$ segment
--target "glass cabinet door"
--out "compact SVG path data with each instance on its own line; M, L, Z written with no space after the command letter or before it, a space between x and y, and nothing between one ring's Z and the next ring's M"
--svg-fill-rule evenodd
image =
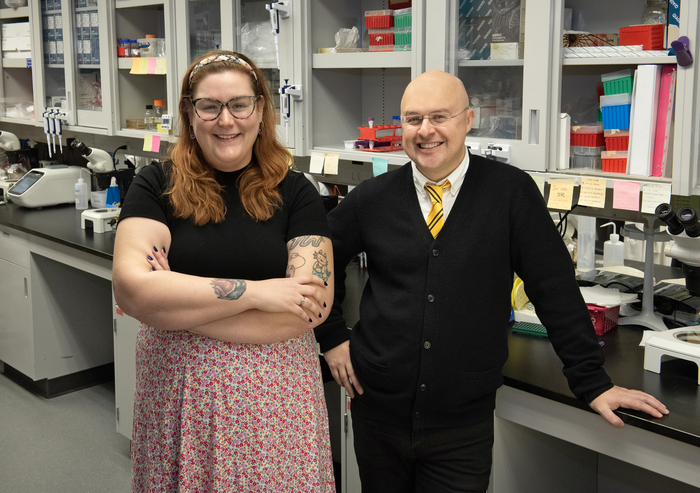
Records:
M249 57L263 72L268 82L268 88L274 103L278 137L288 148L293 149L298 146L295 139L295 127L299 121L297 113L301 104L296 102L293 96L280 94L280 89L290 85L301 84L300 75L295 76L294 48L295 38L295 21L302 17L301 2L296 1L274 2L267 0L241 0L238 4L237 46L239 51ZM274 14L278 21L277 43L272 31L271 13L265 6L272 3L284 4L289 10L288 16L279 11Z
M41 69L43 76L40 86L42 94L37 106L37 118L41 119L45 110L58 109L65 115L66 122L70 125L98 128L108 130L112 128L111 98L101 96L110 92L109 68L112 64L110 48L111 43L110 14L114 5L112 1L82 0L46 0L34 5L41 10L34 17L41 19L41 51Z
M528 2L526 10L519 0L493 0L493 2L444 0L426 11L429 32L431 23L444 26L449 40L446 53L438 41L426 36L427 69L442 68L451 72L462 80L470 97L470 105L475 113L474 124L466 139L473 153L490 156L528 170L547 170L550 136L556 137L555 121L551 117L552 92L558 94L557 70L560 64L552 52L556 46L553 32L558 30L552 24L561 10L560 2L553 0Z

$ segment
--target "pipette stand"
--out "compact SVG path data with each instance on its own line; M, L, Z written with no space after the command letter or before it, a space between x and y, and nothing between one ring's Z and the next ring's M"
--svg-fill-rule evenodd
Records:
M654 226L655 218L649 218L643 232L634 226L628 225L623 228L625 237L637 239L645 240L645 248L644 275L642 305L641 314L619 318L618 325L639 325L655 331L666 331L668 329L663 320L663 318L655 314L653 294L654 290L654 241L668 241L672 239L670 235L666 233L656 233Z

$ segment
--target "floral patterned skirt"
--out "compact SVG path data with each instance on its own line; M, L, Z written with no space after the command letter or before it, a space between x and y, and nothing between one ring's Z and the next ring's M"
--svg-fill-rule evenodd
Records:
M227 343L183 331L175 332L160 331L142 324L137 337L137 359L132 450L133 492L336 492L328 430L328 419L315 340L313 331L279 344L257 345Z

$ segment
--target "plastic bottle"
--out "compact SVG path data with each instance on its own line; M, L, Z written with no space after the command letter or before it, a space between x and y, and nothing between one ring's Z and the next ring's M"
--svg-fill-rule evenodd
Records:
M154 100L154 111L155 125L156 127L162 123L162 117L165 111L164 100Z
M595 233L596 217L577 216L578 222L577 235L578 233L577 262L577 269L582 270L588 270L595 269Z
M130 39L129 42L131 50L130 58L131 57L139 58L140 56L139 44L138 44L137 40L133 39Z
M602 227L612 225L613 227L613 232L610 236L610 239L604 243L604 267L623 266L624 264L624 243L619 240L619 236L616 232L616 225L612 221L601 226Z
M156 130L155 119L155 114L153 109L153 105L146 105L145 118L145 130Z
M392 116L392 121L393 125L397 125L400 127L401 125L401 117L399 116ZM395 130L395 135L402 135L402 129L403 128L399 128Z
M119 38L118 43L118 57L129 57L130 55L128 43L122 38Z
M108 207L119 207L121 199L120 198L120 193L116 179L113 175L111 178L110 186L107 190L105 204Z
M374 119L373 117L369 117L368 120L368 124L369 128L373 128L374 126Z
M87 182L86 184L81 176L78 181L75 185L75 205L77 210L83 210L88 208L88 203Z

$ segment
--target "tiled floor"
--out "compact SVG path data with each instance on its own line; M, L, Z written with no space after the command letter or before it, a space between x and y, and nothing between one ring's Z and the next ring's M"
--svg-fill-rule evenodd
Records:
M0 493L84 493L93 492L108 493L115 492L124 493L130 491L130 441L115 431L114 383L104 384L50 399L36 395L18 385L0 373Z

